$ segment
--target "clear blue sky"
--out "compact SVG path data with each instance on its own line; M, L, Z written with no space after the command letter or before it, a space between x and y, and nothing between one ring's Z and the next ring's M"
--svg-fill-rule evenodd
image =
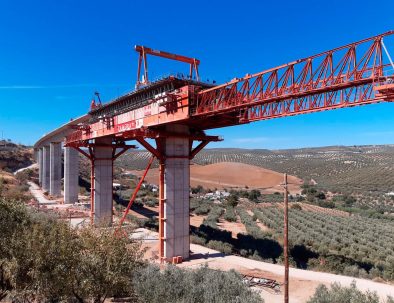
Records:
M43 134L74 117L81 115L87 111L94 91L98 90L104 100L109 100L130 90L134 86L136 75L137 57L132 45L139 44L199 58L202 62L200 72L204 78L221 82L252 73L383 32L394 29L394 0L385 0L377 2L364 0L354 1L170 1L28 1L0 0L0 135L25 144L33 144ZM394 104L381 104L259 122L247 125L209 131L225 138L224 142L211 145L211 147L286 148L307 146L375 144L394 144ZM150 60L150 73L154 76L176 71L181 67L166 60ZM386 43L394 56L394 43L392 39Z

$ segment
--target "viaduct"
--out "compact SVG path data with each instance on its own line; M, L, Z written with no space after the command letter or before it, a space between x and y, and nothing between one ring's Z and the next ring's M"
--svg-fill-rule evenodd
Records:
M136 141L149 151L160 163L159 216L159 253L161 262L176 262L189 257L189 212L190 160L210 142L221 140L216 136L206 136L205 130L242 124L262 120L394 100L394 66L383 40L393 35L392 31L273 68L218 85L201 81L198 72L199 60L139 46L134 47L139 54L136 90L103 105L93 102L89 113L70 122L42 137L35 145L36 156L39 164L39 180L41 187L55 197L61 195L61 170L62 147L64 147L64 203L74 203L78 201L78 152L87 157L91 163L91 216L93 224L104 224L108 226L113 223L113 201L112 192L113 164L116 158L135 145L128 145L127 141ZM189 74L185 76L170 76L157 81L149 81L147 60L148 54L189 64ZM131 198L126 214L132 203Z

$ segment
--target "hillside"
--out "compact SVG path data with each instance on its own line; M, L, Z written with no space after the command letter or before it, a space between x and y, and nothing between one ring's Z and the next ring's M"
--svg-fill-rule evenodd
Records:
M28 176L34 173L31 171L25 171L24 173L12 174L19 169L29 166L33 163L33 150L25 146L16 144L8 141L0 141L0 197L12 198L22 200L26 200L30 197L28 193L28 187L26 183Z
M281 191L281 187L280 185L283 181L283 174L274 171L251 165L233 162L221 162L207 165L192 165L190 171L191 176L190 177L191 186L194 187L200 185L204 187L213 189L216 188L221 189L225 188L230 189L247 187L253 189L260 189L267 193L271 193ZM289 188L292 193L299 193L302 180L296 177L289 176ZM153 168L148 173L146 180L152 184L158 184L159 174L158 168ZM143 171L132 170L131 173L140 176L142 175Z
M204 165L223 162L233 162L253 165L281 173L285 172L309 182L317 183L317 187L327 191L353 195L357 196L359 205L367 207L380 207L385 211L394 212L393 200L386 194L394 190L394 145L381 145L379 146L339 146L282 150L273 150L257 149L253 150L241 149L206 149L199 153L192 162L199 165ZM118 159L117 165L128 170L135 169L144 169L150 154L145 151L131 151Z
M19 169L31 165L33 162L33 150L28 147L10 142L0 140L0 171L10 172L14 172Z

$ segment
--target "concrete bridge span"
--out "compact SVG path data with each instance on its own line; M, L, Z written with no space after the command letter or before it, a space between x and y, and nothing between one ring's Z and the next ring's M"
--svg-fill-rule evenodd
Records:
M89 120L90 116L87 114L72 120L47 134L46 134L39 139L34 146L35 158L38 164L39 172L39 183L43 190L48 192L51 196L60 197L63 190L64 203L73 203L78 202L78 194L79 190L78 185L78 151L72 148L63 146L65 138L74 131L76 126L81 123L85 123ZM62 188L62 171L64 171L64 188ZM64 169L62 169L62 155L64 155Z

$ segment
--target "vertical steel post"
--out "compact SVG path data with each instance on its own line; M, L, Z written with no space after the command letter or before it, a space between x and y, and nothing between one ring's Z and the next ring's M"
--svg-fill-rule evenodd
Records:
M287 303L289 302L289 270L288 249L288 188L287 179L287 175L285 172L284 177L284 263L285 267L284 284L284 302Z
M164 238L164 225L165 221L164 214L164 205L165 201L164 194L165 196L164 182L165 164L163 159L160 159L160 166L159 193L159 255L160 263L164 263L164 243L165 239Z
M91 225L95 224L94 223L94 196L95 192L94 183L95 165L95 162L93 157L92 155L91 162L91 194L90 211L90 217Z

